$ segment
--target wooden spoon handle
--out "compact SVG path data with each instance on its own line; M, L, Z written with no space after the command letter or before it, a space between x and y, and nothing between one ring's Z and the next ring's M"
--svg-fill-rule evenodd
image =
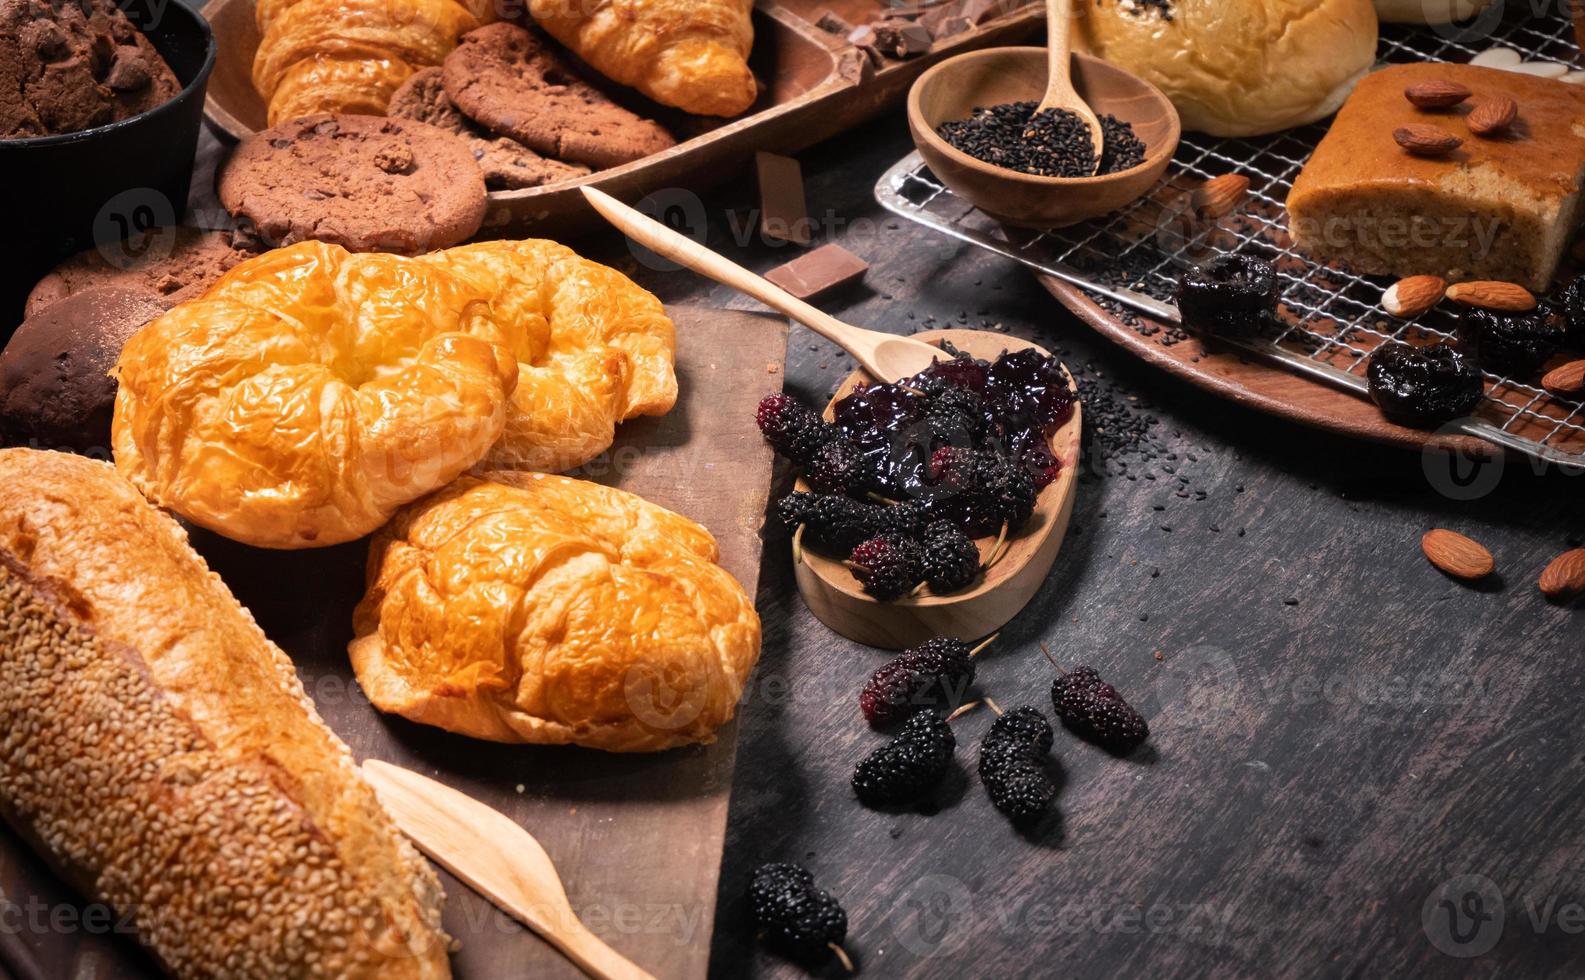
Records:
M1047 0L1048 58L1048 94L1061 86L1064 91L1072 88L1070 77L1072 31L1073 19L1070 0Z
M593 208L627 236L662 256L706 277L741 291L832 341L862 362L866 362L876 345L891 336L849 325L828 315L770 282L597 189L586 186L581 189Z

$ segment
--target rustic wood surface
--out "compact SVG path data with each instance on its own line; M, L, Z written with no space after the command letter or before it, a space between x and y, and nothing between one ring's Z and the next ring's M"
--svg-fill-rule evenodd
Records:
M1061 824L1021 837L990 806L972 770L986 715L961 718L958 766L935 813L876 813L857 806L847 782L854 762L883 741L861 722L856 690L886 655L845 641L813 620L795 591L785 534L770 532L759 601L767 632L764 656L743 713L711 970L715 977L800 975L753 944L741 893L759 861L800 860L844 903L851 917L850 947L869 976L1576 976L1580 970L1585 758L1579 747L1585 608L1545 603L1535 580L1550 559L1585 535L1585 475L1542 474L1514 459L1452 481L1447 460L1325 434L1215 397L1138 360L1069 315L1022 268L894 220L872 203L872 182L911 147L900 117L802 154L817 243L833 239L873 263L866 282L820 302L846 321L892 330L997 325L1060 352L1090 396L1086 428L1108 424L1099 405L1120 400L1153 424L1158 459L1091 448L1070 536L1048 584L983 660L979 688L1004 704L1050 708L1044 641L1061 663L1091 662L1150 716L1154 752L1120 761L1058 732ZM750 180L707 196L708 244L763 272L800 251L758 240ZM1499 580L1473 590L1443 577L1420 557L1419 537L1435 525L1475 536L1498 555ZM830 345L799 329L791 338L786 387L819 405L853 366ZM688 273L635 269L667 301L753 306ZM1436 892L1465 874L1489 879L1501 900ZM1493 948L1482 949L1497 923L1462 918L1450 932L1444 898L1456 909L1504 914ZM598 236L580 245L615 261L628 249Z
M434 777L499 810L534 833L564 878L569 899L586 927L658 978L705 976L735 743L735 723L723 727L715 744L644 755L617 755L576 748L504 745L468 739L377 712L356 687L346 653L353 607L363 593L366 541L317 551L273 552L246 547L199 530L192 541L275 642L291 655L323 718L360 759L380 758ZM669 415L623 424L613 449L581 471L590 479L626 489L705 524L719 541L722 565L751 591L757 582L761 553L759 530L771 477L771 452L751 426L745 427L765 384L777 382L785 351L785 324L779 318L736 311L672 309L679 331L679 403ZM108 915L103 906L89 913L7 829L0 836L0 961L22 977L143 977L156 973L131 942L90 924L87 915ZM462 945L451 961L457 977L472 980L520 976L571 978L583 975L558 953L451 875L440 873L447 892L444 926ZM655 691L655 711L667 710L667 691ZM67 926L50 926L50 915L60 915Z

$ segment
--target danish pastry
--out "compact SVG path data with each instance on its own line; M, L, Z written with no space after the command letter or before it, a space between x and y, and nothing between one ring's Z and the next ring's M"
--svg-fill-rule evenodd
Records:
M402 511L370 546L369 590L355 613L350 656L361 686L379 709L462 734L504 742L575 744L618 752L654 751L713 739L713 731L730 719L760 648L760 623L747 594L717 563L716 541L696 523L620 490L553 475L493 472L484 479L467 477Z
M487 293L427 265L387 254L352 254L334 245L307 241L239 264L200 299L179 305L131 337L120 357L111 441L118 470L151 500L227 537L265 547L294 548L328 545L361 537L381 525L399 506L444 485L481 459L502 433L518 369L504 329L494 321Z
M621 84L632 86L656 101L697 114L733 117L747 110L756 99L757 85L746 60L753 46L752 0L530 0L530 12L542 27L596 69Z
M424 255L420 261L442 269L491 297L497 320L510 326L520 370L503 436L483 462L486 467L557 472L583 465L610 447L618 422L645 415L664 415L677 401L674 327L658 299L617 271L582 258L564 246L544 240L482 242Z

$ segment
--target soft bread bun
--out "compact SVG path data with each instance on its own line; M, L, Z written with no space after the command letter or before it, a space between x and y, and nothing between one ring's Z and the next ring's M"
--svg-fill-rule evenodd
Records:
M1157 8L1114 0L1095 0L1078 20L1080 41L1094 54L1156 84L1175 104L1185 129L1220 136L1248 136L1269 133L1319 120L1335 112L1375 61L1378 23L1372 0L1175 0L1169 20Z
M355 638L348 648L360 685L379 709L462 734L497 741L580 745L618 752L654 751L713 739L715 729L730 720L760 648L760 624L749 596L718 564L714 538L696 523L620 490L558 476L494 472L483 479L464 477L442 491L401 511L370 547L368 592L354 614Z
M65 454L15 449L0 451L0 761L0 814L74 886L129 918L139 939L175 977L333 977L351 980L437 980L449 976L439 881L383 811L343 743L322 723L289 661L191 548L177 523L151 506L107 464Z
M513 394L505 431L484 462L485 467L560 472L589 462L611 446L616 423L639 416L666 414L675 404L678 391L674 368L675 330L659 299L617 271L585 259L564 246L544 240L482 242L431 253L419 259L490 295L496 321L511 327L512 348L519 362L519 383Z
M507 329L492 318L488 294L431 266L389 254L351 254L338 246L308 241L239 264L199 299L181 304L134 335L121 352L111 441L118 470L151 500L229 538L264 547L295 548L329 545L362 537L379 527L399 506L441 487L481 459L502 433L518 371Z
M1491 0L1374 0L1381 21L1390 23L1445 24L1468 19L1480 13L1490 5Z

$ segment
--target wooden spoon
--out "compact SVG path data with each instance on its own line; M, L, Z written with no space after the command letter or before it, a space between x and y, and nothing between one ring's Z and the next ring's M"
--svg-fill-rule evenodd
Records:
M531 834L500 812L424 775L371 758L362 764L361 771L397 825L423 853L537 933L591 977L601 980L655 980L649 974L612 949L578 920L549 856Z
M943 357L941 349L915 339L857 327L837 320L759 276L593 187L580 188L592 207L628 237L664 257L709 278L743 292L828 339L850 354L874 378L890 382L915 375Z
M1056 480L1041 491L1029 524L1008 542L980 541L982 558L990 557L1000 544L1001 556L969 590L946 596L921 595L883 604L865 593L842 562L806 549L796 549L795 575L807 605L822 622L847 637L872 646L903 649L935 636L979 637L991 634L1015 615L1039 589L1057 556L1071 516L1077 487L1082 410L1076 403L1071 419L1050 437L1050 449L1062 467ZM943 357L943 349L920 339L898 337L841 323L719 255L587 185L581 189L594 208L628 236L666 258L724 284L737 288L832 340L855 357L862 367L847 379L825 412L830 419L833 404L861 383L890 382L912 376ZM1038 346L997 332L948 329L920 336L952 342L960 351L992 361L1003 351Z
M1036 112L1052 109L1066 110L1078 116L1090 130L1094 155L1089 174L1097 173L1104 147L1104 130L1096 113L1078 93L1071 78L1071 44L1073 17L1070 0L1047 0L1048 52L1048 80L1044 96L1037 106ZM1026 138L1033 135L1026 132Z

